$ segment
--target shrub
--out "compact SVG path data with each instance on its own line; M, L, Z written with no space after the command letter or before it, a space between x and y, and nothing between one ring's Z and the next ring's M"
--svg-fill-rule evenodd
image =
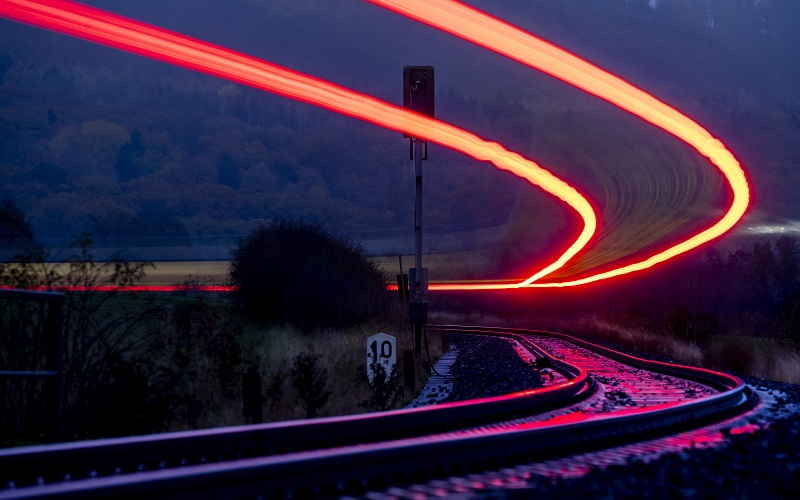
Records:
M327 388L328 382L328 373L326 369L320 366L320 356L315 354L305 353L301 353L294 359L292 371L292 385L297 391L299 399L304 405L306 412L306 418L315 418L319 409L325 405L332 394Z
M238 341L242 327L231 310L224 303L207 300L202 295L194 298L177 298L165 305L161 316L151 323L145 352L149 353L148 367L152 378L171 396L175 420L192 428L214 425L215 421L225 408L231 405L241 389L242 353Z
M800 292L796 292L790 296L783 306L782 317L784 324L785 335L789 338L796 342L800 342Z
M112 262L97 263L92 253L92 242L86 234L73 241L74 254L70 256L65 271L46 263L48 254L43 248L21 249L14 265L0 265L0 283L17 288L46 287L55 289L66 287L62 312L61 357L61 373L63 417L59 423L62 437L69 439L123 434L126 425L132 424L131 432L163 429L168 418L163 411L163 399L144 376L145 370L132 361L135 353L146 339L141 337L140 330L145 319L157 309L151 301L137 296L101 291L102 285L131 286L144 277L148 263L133 263L118 259ZM13 361L12 369L23 368L26 362L38 367L44 356L42 339L44 310L40 304L13 305L11 301L4 301L0 309L0 358ZM0 405L9 409L10 416L34 413L38 407L38 393L28 391L29 384L6 385L0 391ZM40 440L37 430L22 428L0 411L0 425L4 430L2 444ZM125 410L110 394L118 386L121 394L129 393L130 404L152 407L137 414ZM109 425L93 425L109 411L118 412L107 417L116 421ZM120 413L132 417L124 421L117 417Z
M357 381L368 384L370 388L370 395L368 399L362 401L359 405L362 408L373 411L384 411L396 408L402 401L404 394L404 389L400 382L400 378L397 369L397 365L393 365L388 373L382 363L373 360L371 363L374 376L370 382L365 365L358 368Z
M266 391L266 399L269 403L269 410L274 413L277 407L284 395L284 388L288 372L286 365L285 360L282 360L275 371L269 379Z
M713 338L717 329L717 324L712 313L693 313L684 308L677 308L670 313L666 320L666 326L669 333L676 339L698 345L705 345Z
M362 247L354 242L341 239L317 224L305 222L273 222L258 227L239 242L233 250L229 274L231 283L237 287L234 297L249 315L261 320L293 324L305 329L321 326L345 327L360 323L384 312L391 297L385 288L387 278L377 265L366 257Z
M148 367L127 361L118 353L112 352L104 358L111 376L103 379L89 392L86 411L72 417L85 419L87 428L92 436L122 436L134 434L143 434L165 430L171 419L171 398L165 388L152 384L148 371Z
M713 369L730 371L742 374L755 374L760 361L763 361L763 350L756 339L748 337L731 336L721 338L708 347L704 355L704 364Z

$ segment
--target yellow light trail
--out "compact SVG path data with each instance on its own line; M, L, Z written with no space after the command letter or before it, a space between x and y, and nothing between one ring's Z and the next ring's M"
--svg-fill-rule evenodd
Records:
M559 198L575 210L581 218L584 226L578 237L561 256L526 280L517 284L497 283L463 285L468 289L499 289L516 288L535 281L565 265L567 261L588 244L597 227L596 215L589 202L571 186L534 162L506 149L498 143L487 141L472 133L449 124L420 115L370 96L218 46L98 9L66 0L0 0L0 14L9 18L205 73L305 102L390 129L401 131L462 152L482 161L489 161L500 169L509 171Z
M535 279L523 280L521 286L559 287L580 285L646 269L699 246L727 232L739 221L746 211L750 200L749 186L742 167L725 145L693 120L649 94L618 77L546 41L474 8L453 0L365 0L369 2L449 33L548 74L613 104L664 130L687 143L708 159L720 170L732 189L733 199L725 215L713 225L695 235L645 259L616 269L577 280L555 283L534 284ZM435 287L441 289L467 289L455 284Z
M446 123L416 114L372 97L227 49L97 9L65 0L0 0L0 15L17 20L223 78L322 107L390 129L404 132L459 151L513 173L559 198L575 210L582 219L583 227L578 237L560 257L530 277L517 283L469 283L432 285L433 289L450 290L503 289L530 286L573 286L645 269L698 246L726 232L742 217L749 203L749 188L741 166L722 143L688 117L621 79L549 43L480 11L452 0L366 0L465 39L547 73L627 110L688 143L717 166L728 181L733 192L733 200L727 212L718 222L696 235L642 261L586 278L569 282L540 284L534 282L562 267L588 244L597 227L596 216L589 202L572 187L532 161L469 132Z

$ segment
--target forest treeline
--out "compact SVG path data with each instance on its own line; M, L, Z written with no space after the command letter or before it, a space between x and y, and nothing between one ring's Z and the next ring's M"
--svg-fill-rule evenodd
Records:
M66 238L89 230L96 239L150 236L177 245L193 236L244 235L256 220L300 217L343 230L409 226L412 218L413 181L406 142L398 135L262 92L4 21L0 45L0 199L11 199L26 212L39 238ZM400 19L370 5L298 1L96 2L100 6L215 41L399 103L401 65L429 62L437 65L437 115L542 161L602 202L603 184L580 169L596 161L610 171L630 157L650 171L666 170L686 161L684 151L667 138L640 133L606 107L531 72ZM723 0L509 0L475 3L623 75L690 114L731 145L750 172L761 212L800 218L800 209L790 187L800 181L800 103L797 92L800 64L793 53L800 44L800 4L792 0L727 1ZM426 215L430 224L448 224L512 212L521 182L464 157L435 148L431 154ZM600 140L610 129L631 137L617 141Z
M671 359L719 370L726 370L767 379L798 383L800 378L800 240L796 236L784 235L777 237L760 239L737 249L709 246L688 255L683 255L641 274L618 277L581 287L531 290L488 294L438 293L431 298L433 309L459 312L467 323L550 329L608 341L646 353L663 355Z
M754 241L750 247L727 251L711 247L658 271L651 281L649 291L639 290L640 298L634 299L632 295L619 303L626 305L616 308L616 318L623 323L644 325L654 331L663 331L682 340L702 345L707 344L717 335L733 335L790 340L800 346L800 241L797 237L785 235L776 238Z
M654 352L709 368L795 383L800 381L800 273L800 242L796 236L784 235L773 239L757 240L749 247L722 251L711 246L694 256L681 259L653 272L644 280L625 290L618 289L611 302L593 312L592 320L574 328L645 351Z

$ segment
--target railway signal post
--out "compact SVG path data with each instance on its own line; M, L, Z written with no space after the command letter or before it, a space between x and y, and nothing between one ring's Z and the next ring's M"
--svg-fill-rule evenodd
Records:
M419 359L421 352L422 333L423 325L427 323L427 311L428 269L422 267L422 161L427 159L427 141L407 135L403 135L411 140L411 154L415 167L415 267L409 270L410 299L409 304L409 321L414 325L414 348L415 358ZM405 66L403 73L403 104L405 108L430 117L434 117L434 68L430 66Z

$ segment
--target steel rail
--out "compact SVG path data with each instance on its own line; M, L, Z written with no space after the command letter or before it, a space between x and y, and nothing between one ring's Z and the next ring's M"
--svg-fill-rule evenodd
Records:
M0 488L23 488L31 485L63 482L67 476L71 481L247 458L269 456L360 444L381 442L436 433L443 433L521 417L553 408L568 406L586 398L594 392L594 384L585 370L554 358L521 335L510 335L536 356L549 358L553 368L569 379L563 383L502 396L447 403L432 406L367 414L152 435L26 447L0 450Z
M450 325L428 325L428 329L440 331L494 335L504 337L511 334L522 335L534 335L555 338L565 341L628 365L665 374L672 375L703 383L721 391L735 390L742 391L745 386L744 382L736 376L708 369L658 361L641 358L620 352L567 334L543 330L497 327Z
M68 482L1 493L0 497L15 498L46 497L59 498L126 497L192 497L201 494L205 497L230 497L271 494L316 495L334 495L371 488L381 488L393 483L407 483L432 477L462 474L469 471L491 469L515 463L545 459L652 438L718 421L751 408L757 397L736 377L714 371L644 360L562 334L530 330L451 326L439 328L443 330L476 334L484 333L519 339L521 335L546 335L570 341L628 364L675 375L689 377L720 388L720 392L712 396L678 404L665 405L649 410L642 409L579 421L550 425L546 422L518 425L509 429L481 429L327 449L298 452L241 460L99 478L93 481Z

